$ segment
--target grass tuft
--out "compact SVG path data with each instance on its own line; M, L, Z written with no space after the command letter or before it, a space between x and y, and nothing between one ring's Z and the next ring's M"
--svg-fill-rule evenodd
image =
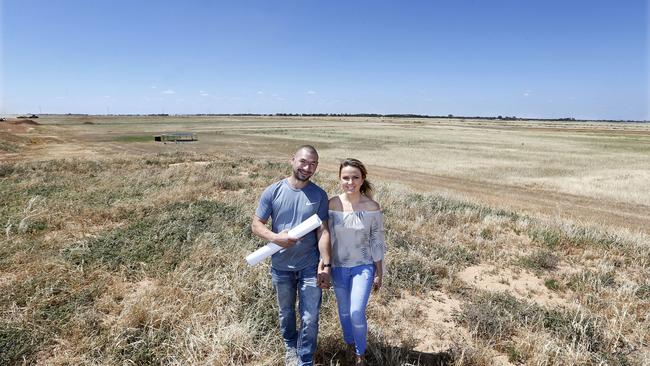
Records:
M477 296L463 311L461 318L462 322L468 326L474 333L477 337L492 344L497 345L509 340L516 332L519 326L521 320L526 318L526 308L524 304L511 295L506 293L490 293Z
M23 327L14 324L0 323L0 365L7 365L18 364L25 358L38 351L38 342L33 334L28 330Z
M559 257L552 253L547 250L539 250L534 253L528 256L521 258L521 263L526 267L535 270L556 270L559 261Z

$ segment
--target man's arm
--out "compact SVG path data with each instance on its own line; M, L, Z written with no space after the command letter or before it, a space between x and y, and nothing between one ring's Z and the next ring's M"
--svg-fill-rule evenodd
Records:
M295 245L298 239L294 238L290 238L288 235L288 230L284 230L279 233L274 233L273 231L269 230L266 224L268 220L263 220L256 216L258 215L253 215L251 226L251 229L254 234L266 241L274 243L282 247L286 248Z
M318 286L322 288L330 288L331 260L331 247L330 236L327 221L323 221L321 225L317 230L318 246L321 259L318 268ZM326 268L324 264L330 264Z

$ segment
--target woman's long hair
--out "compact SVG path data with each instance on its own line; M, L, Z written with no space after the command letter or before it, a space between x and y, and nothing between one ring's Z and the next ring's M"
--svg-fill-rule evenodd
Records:
M373 186L367 179L367 170L363 163L357 159L351 158L346 158L340 163L339 172L339 177L340 179L342 169L349 166L357 168L361 172L364 182L360 188L360 193L361 193L370 198L372 198Z

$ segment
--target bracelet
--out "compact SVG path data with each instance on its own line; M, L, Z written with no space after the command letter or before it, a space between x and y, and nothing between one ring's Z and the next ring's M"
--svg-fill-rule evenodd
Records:
M331 263L326 263L328 264L323 264L324 269L326 267L332 267Z

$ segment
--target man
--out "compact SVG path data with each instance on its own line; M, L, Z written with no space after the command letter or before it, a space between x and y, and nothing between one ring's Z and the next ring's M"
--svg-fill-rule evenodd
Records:
M272 256L271 271L273 285L277 292L280 326L286 349L285 361L287 365L313 365L313 355L316 349L318 330L318 321L322 289L329 287L331 266L330 261L330 240L327 222L328 216L328 198L326 192L310 180L317 168L319 156L315 148L309 145L299 146L291 158L292 175L267 187L261 197L251 224L253 233L266 241L273 242L284 248ZM321 227L300 238L292 238L287 235L288 231L313 215L317 213L322 222ZM296 330L296 300L297 294L300 308L300 329ZM270 216L272 224L272 231L265 226Z

